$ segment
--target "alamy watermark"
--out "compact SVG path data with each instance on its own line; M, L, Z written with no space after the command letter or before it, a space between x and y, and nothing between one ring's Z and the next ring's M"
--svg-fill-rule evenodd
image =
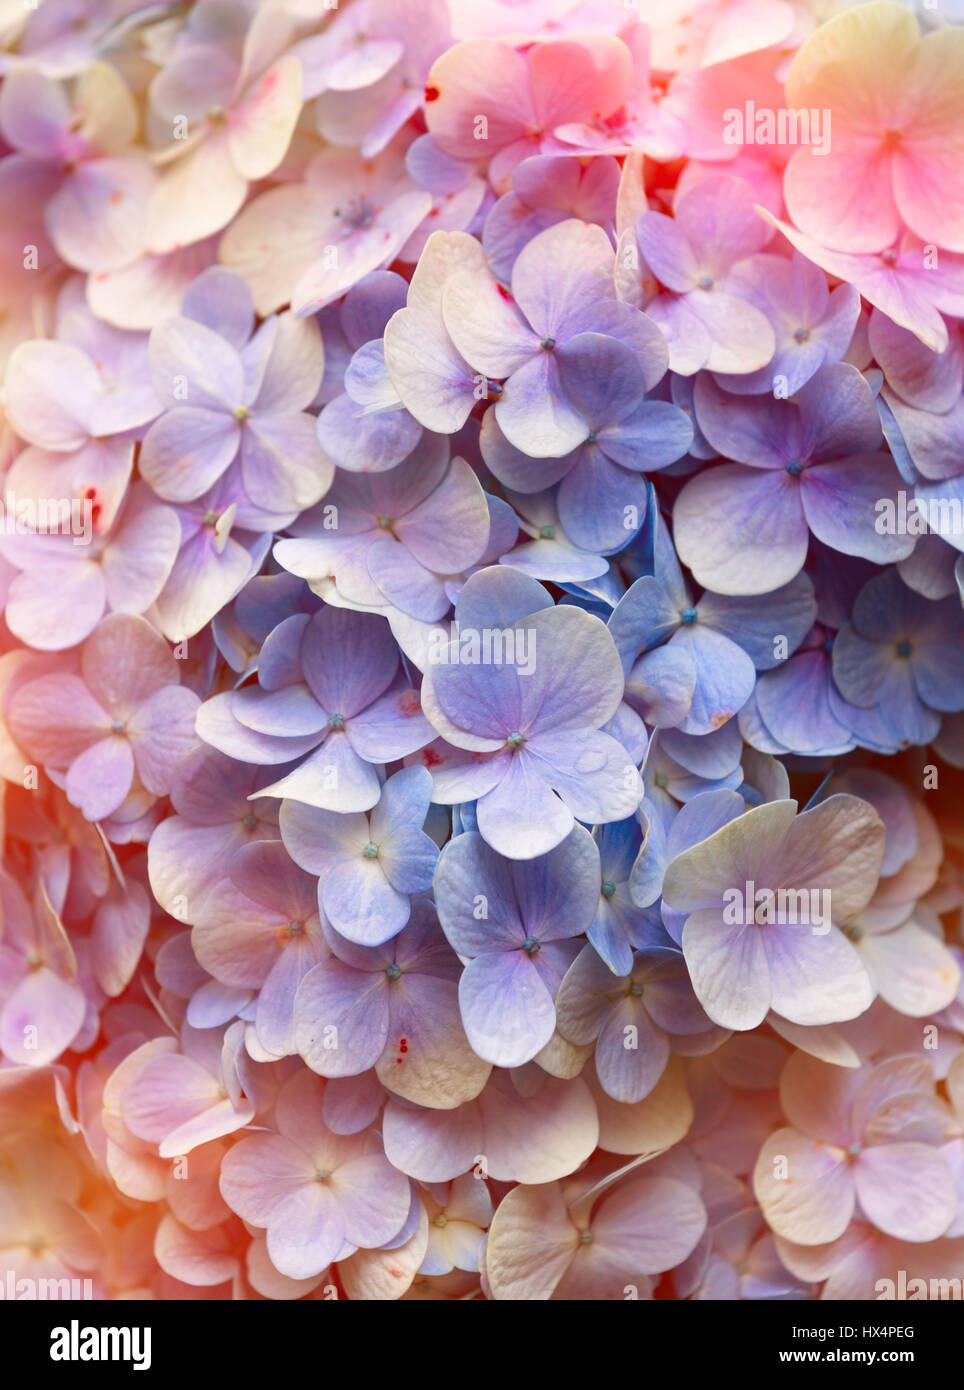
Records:
M68 1326L54 1327L51 1332L50 1359L56 1361L120 1361L131 1362L134 1371L151 1369L151 1327L107 1327L81 1326L75 1318Z
M810 109L757 107L751 99L741 108L728 108L723 113L723 143L736 146L773 145L809 145L815 155L822 156L830 152L832 114L830 108Z
M964 537L964 503L956 497L919 498L902 490L893 497L879 498L875 504L875 531L881 535L923 535L931 532L944 536Z
M519 675L530 676L535 672L537 632L533 629L516 627L475 629L454 624L449 632L441 628L433 629L429 636L428 660L430 664L499 665L514 665Z
M876 1281L874 1286L877 1300L914 1301L961 1301L964 1294L964 1281L959 1277L935 1278L908 1277L908 1272L902 1269L897 1271L897 1280L885 1278Z
M723 920L728 925L808 925L813 935L822 936L829 932L831 924L831 893L829 889L803 888L799 889L783 888L776 889L760 888L752 881L746 881L742 889L737 887L726 889L723 894Z
M16 1271L8 1268L0 1282L0 1300L15 1301L26 1301L93 1300L93 1281L89 1278L46 1278L18 1277Z
M94 504L91 498L22 498L9 490L0 496L0 534L7 535L51 534L72 536L74 545L89 545L92 541Z

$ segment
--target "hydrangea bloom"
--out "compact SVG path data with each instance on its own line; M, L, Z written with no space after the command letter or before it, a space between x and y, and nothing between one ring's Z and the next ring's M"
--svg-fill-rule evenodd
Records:
M333 469L316 442L314 421L306 412L320 385L323 369L323 349L316 328L288 317L268 318L249 340L253 317L252 299L243 281L214 270L193 285L183 305L184 315L159 325L151 335L151 371L155 390L166 409L145 437L139 466L150 485L167 501L194 501L216 482L237 457L246 494L255 505L280 512L299 511L317 501L330 484Z
M674 953L638 953L627 977L614 977L588 946L579 954L567 973L557 995L558 1025L563 1036L576 1043L595 1042L594 1059L599 1082L610 1097L628 1104L640 1101L651 1092L662 1075L670 1056L670 1035L709 1032L712 1024L694 998L684 961ZM626 1047L628 1028L635 1047Z
M145 205L155 187L156 175L143 152L132 150L140 118L137 105L121 73L111 63L91 62L77 77L70 92L40 69L26 65L8 74L0 94L0 131L11 150L0 164L0 183L6 197L29 196L60 258L84 271L104 271L124 266L138 255L145 241Z
M622 819L637 807L643 790L636 767L620 744L600 727L615 714L623 688L618 656L611 638L597 618L573 607L553 607L541 585L488 568L467 581L455 610L458 626L478 633L498 631L497 620L505 620L514 641L508 659L480 667L460 661L461 637L439 649L439 658L424 671L421 701L436 730L457 751L445 760L431 749L426 764L433 773L436 799L448 802L477 797L479 831L492 847L511 858L530 858L554 848L570 833L576 817L600 823Z
M857 1199L865 1216L888 1235L910 1242L934 1240L947 1232L958 1205L953 1176L939 1150L951 1118L934 1094L932 1070L923 1059L897 1056L868 1069L831 1068L798 1052L790 1059L781 1077L781 1103L794 1128L777 1131L763 1148L754 1173L757 1195L773 1228L781 1236L803 1245L825 1245L838 1238L849 1225ZM790 1187L772 1181L771 1152L789 1153L798 1180Z
M506 1197L494 1216L485 1260L496 1298L535 1299L554 1297L579 1300L622 1296L627 1285L652 1289L651 1277L681 1262L692 1251L706 1223L706 1214L697 1194L684 1183L671 1179L641 1179L604 1191L595 1204L589 1203L584 1182L572 1184L568 1194L556 1184L536 1188L520 1186ZM507 1229L525 1233L507 1238ZM575 1187L576 1203L572 1203L571 1187Z
M785 185L788 211L804 232L837 249L853 252L880 252L906 227L928 242L962 252L964 241L958 226L964 191L958 172L951 171L948 155L959 139L961 54L959 42L942 43L940 33L921 38L914 16L889 0L877 0L873 5L849 11L817 31L797 54L787 76L787 100L793 106L834 110L835 132L829 156L823 159L814 148L795 153L787 168ZM858 186L862 193L859 210L854 195Z
M361 811L376 805L381 791L375 765L411 754L430 740L432 731L399 667L399 652L384 623L371 615L324 607L312 619L300 614L286 620L271 632L260 657L258 685L213 697L198 714L198 730L204 740L230 756L267 765L284 764L314 749L311 758L264 790L261 794L299 800L322 809Z
M380 1082L392 1092L431 1109L451 1110L480 1094L491 1068L468 1043L460 1021L456 980L458 965L440 932L434 913L428 903L417 904L412 920L386 949L360 947L329 932L332 956L313 969L299 985L294 1001L299 1052L312 1070L329 1077L359 1076L373 1067Z
M935 736L940 726L940 711L964 708L964 667L957 667L964 658L964 618L959 601L953 598L936 603L913 593L892 570L867 583L855 600L851 621L838 633L833 650L834 678L844 697L858 705L879 707L890 724L901 732L903 742L926 743Z
M146 803L168 792L178 765L196 745L193 723L199 700L194 692L181 685L177 663L166 643L146 620L121 613L104 618L82 647L78 672L53 673L25 683L16 693L8 715L12 731L25 748L61 777L68 799L93 821L115 814L126 803Z
M672 219L653 209L642 214L636 233L641 254L667 291L651 301L646 310L667 336L672 370L688 375L703 367L722 373L753 373L765 366L774 355L777 340L767 316L739 294L737 276L744 258L761 251L768 239L767 227L754 213L746 183L721 176L703 180L680 197ZM725 239L719 235L721 226L726 228Z
M473 470L460 458L449 460L446 440L434 440L422 445L390 472L369 477L342 473L319 507L303 516L294 528L296 538L279 541L275 553L279 562L292 573L315 583L332 576L342 596L353 605L376 608L391 604L426 622L444 617L452 603L444 580L479 562L489 539L490 517L485 495Z
M546 857L509 865L474 831L457 837L447 846L438 866L436 892L441 924L457 953L470 962L459 982L459 997L467 1032L475 1050L493 1064L517 1067L532 1059L550 1040L555 1027L554 1001L562 978L572 959L571 939L590 924L598 892L598 851L587 833L578 826Z
M460 355L484 378L502 382L493 413L508 442L529 455L554 457L568 453L609 420L594 417L592 397L586 392L573 400L573 388L590 375L606 376L611 369L604 360L579 355L607 348L595 338L611 338L624 343L639 357L647 390L664 374L666 360L664 342L645 316L617 299L613 280L615 259L610 241L599 227L570 219L537 235L520 253L513 265L510 295L485 271L460 271L446 280L441 307L444 326Z
M559 459L537 460L506 437L498 407L485 415L480 444L486 464L504 486L526 494L560 481L557 498L560 520L575 544L587 550L611 551L621 549L627 537L627 518L644 514L647 503L643 473L658 470L682 457L693 440L693 428L683 411L669 402L643 399L664 374L665 350L661 341L651 341L642 352L635 352L613 335L577 334L558 355L558 380L572 415L582 423L582 441Z
M13 351L4 382L6 407L11 425L30 446L13 461L7 485L27 496L89 499L91 523L101 532L109 528L121 506L131 474L136 436L159 412L160 405L149 379L145 342L141 336L118 331L77 306L62 318L57 339L22 342Z
M427 81L427 120L430 133L444 151L460 159L476 160L481 142L494 187L500 192L516 164L529 156L559 149L554 137L557 128L617 112L628 95L633 70L629 52L619 40L609 34L584 34L573 40L564 39L540 44L523 53L504 42L479 39L456 45L434 64Z
M793 801L775 801L750 810L676 858L668 867L662 890L668 906L687 915L681 942L697 995L713 1021L730 1028L755 1027L771 1009L796 1024L824 1024L857 1016L870 1004L870 986L858 957L837 924L855 915L873 894L884 849L884 828L874 812L853 798L832 798L796 818Z
M331 1134L320 1121L316 1082L309 1071L295 1072L278 1099L278 1133L247 1136L232 1150L222 1166L221 1187L223 1198L248 1221L267 1230L267 1250L273 1264L289 1278L302 1279L321 1272L333 1259L350 1254L359 1247L378 1247L400 1232L409 1208L409 1186L405 1178L392 1167L367 1136L347 1137ZM372 1202L367 1192L379 1192L379 1200Z
M892 460L879 452L881 433L870 386L855 368L844 364L821 368L793 399L745 397L732 399L705 377L697 385L696 408L701 431L716 449L739 462L700 474L683 489L674 508L674 531L680 556L698 579L719 592L737 594L767 593L790 580L803 567L810 533L835 550L881 563L906 557L914 546L908 535L889 535L878 528L878 499L892 500L900 489L900 478ZM718 507L725 489L728 500L722 523ZM763 552L769 560L763 568L759 564Z
M331 812L287 801L281 804L280 829L286 849L295 863L318 877L318 906L337 933L364 946L378 946L396 934L407 922L411 908L411 895L430 889L439 846L421 830L430 806L431 779L423 767L414 766L400 770L384 784L377 804L370 815Z
M268 176L283 159L301 110L302 67L289 49L294 31L282 14L255 12L245 33L241 11L233 31L206 34L203 19L193 26L190 20L170 61L154 77L149 94L151 112L167 145L164 156L168 165L147 206L146 249L162 254L221 230L241 208L250 182Z
M727 598L708 592L694 605L672 547L658 538L656 544L656 575L638 578L615 607L608 624L627 670L627 697L657 728L666 724L688 734L706 735L720 728L745 705L754 688L757 670L768 670L777 664L773 640L776 630L783 634L787 655L798 646L812 625L816 607L809 578L801 574L766 597Z
M76 535L37 530L2 538L3 555L19 572L9 585L6 612L10 631L39 650L63 650L89 637L105 614L143 614L154 604L172 573L178 553L180 532L176 515L149 492L133 490L109 533L84 539Z
M964 1271L964 897L959 775L964 766L964 117L961 9L870 0L810 6L777 0L188 0L7 0L0 19L0 1297L72 1293L123 1301L758 1301L800 1303L948 1297Z
M295 1052L293 1029L294 996L301 980L326 953L319 922L314 881L292 863L280 841L260 841L241 846L227 865L228 877L212 885L195 917L192 944L198 963L216 979L229 986L256 991L257 1003L253 1021L259 1043L269 1054L284 1055Z

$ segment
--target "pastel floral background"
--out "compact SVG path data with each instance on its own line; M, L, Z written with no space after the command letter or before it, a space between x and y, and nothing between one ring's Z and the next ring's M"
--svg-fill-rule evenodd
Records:
M95 1299L874 1299L905 1282L964 1278L964 518L964 12L953 1L651 0L0 0L0 765L4 846L0 883L0 1284L27 1297L47 1280L86 1280Z

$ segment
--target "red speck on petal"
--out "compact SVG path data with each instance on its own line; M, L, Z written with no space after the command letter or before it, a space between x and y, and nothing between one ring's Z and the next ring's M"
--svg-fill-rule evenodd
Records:
M508 302L513 302L512 297L508 290L504 288L501 284L497 284L497 289L502 298Z
M115 190L109 197L109 201L111 205L116 205L123 201L123 195L119 190Z
M422 754L422 760L425 767L429 768L442 765L445 760L433 750L427 747Z
M434 102L440 98L440 90L436 87L428 84L425 88L424 96L426 103Z
M84 491L83 500L91 502L91 521L96 525L102 510L101 504L95 500L97 495L95 487L89 487Z
M408 690L401 694L398 701L398 706L401 713L407 717L411 717L419 713L421 709L420 700L416 691L412 690Z

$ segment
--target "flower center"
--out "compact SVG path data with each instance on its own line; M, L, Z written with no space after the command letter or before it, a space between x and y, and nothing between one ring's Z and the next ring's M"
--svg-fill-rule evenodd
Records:
M608 879L602 882L601 889L602 894L605 898L609 899L613 897L616 890L616 886L614 882Z
M256 828L257 824L257 820L255 816L251 811L242 819L242 825L244 829L250 832Z
M593 1243L594 1235L590 1230L584 1230L580 1235L580 1243L584 1245L589 1245Z
M123 722L115 719L111 724L111 733L117 735L121 735L125 733L125 726Z
M522 944L522 950L531 956L537 955L541 948L541 943L536 939L532 937L527 937Z
M786 464L785 469L786 473L792 477L799 477L805 469L802 463L799 459L792 459Z
M540 537L546 539L554 539L556 534L556 527L553 525L545 525L540 530Z
M905 658L909 657L913 649L912 644L908 641L904 640L898 644L897 649L896 648L898 657Z
M335 713L330 716L328 720L328 728L334 730L340 730L344 728L345 724L345 717L341 714Z
M523 734L517 731L512 731L507 738L506 743L509 748L515 750L523 746L526 740Z
M346 227L354 231L360 230L370 227L375 219L377 209L363 196L349 201L346 212L337 211L335 215L342 218Z
M239 423L244 423L249 418L250 412L245 406L238 406L233 413L235 420Z
M657 773L654 779L656 786L665 790L668 786L668 776L664 773Z
M384 514L379 514L376 518L376 524L379 529L387 530L392 526L393 520L391 517Z
M394 981L400 978L402 974L400 967L394 963L386 967L386 968L384 973L389 980Z
M547 352L550 352L554 350L556 346L556 339L550 336L546 336L541 341L540 345L541 349Z
M900 145L902 138L901 132L896 129L890 128L884 131L883 140L884 147L889 150L894 150Z
M316 1170L315 1178L317 1182L322 1184L326 1183L331 1179L331 1170L321 1169Z
M643 995L644 988L642 984L638 982L634 982L630 988L629 994L633 997L638 998Z
M363 855L368 859L374 859L378 857L378 846L372 842L368 842L363 849Z
M810 340L810 330L803 328L798 328L794 333L794 339L798 344L802 344Z
M682 614L682 623L685 625L691 625L696 623L698 615L695 607L688 607Z

